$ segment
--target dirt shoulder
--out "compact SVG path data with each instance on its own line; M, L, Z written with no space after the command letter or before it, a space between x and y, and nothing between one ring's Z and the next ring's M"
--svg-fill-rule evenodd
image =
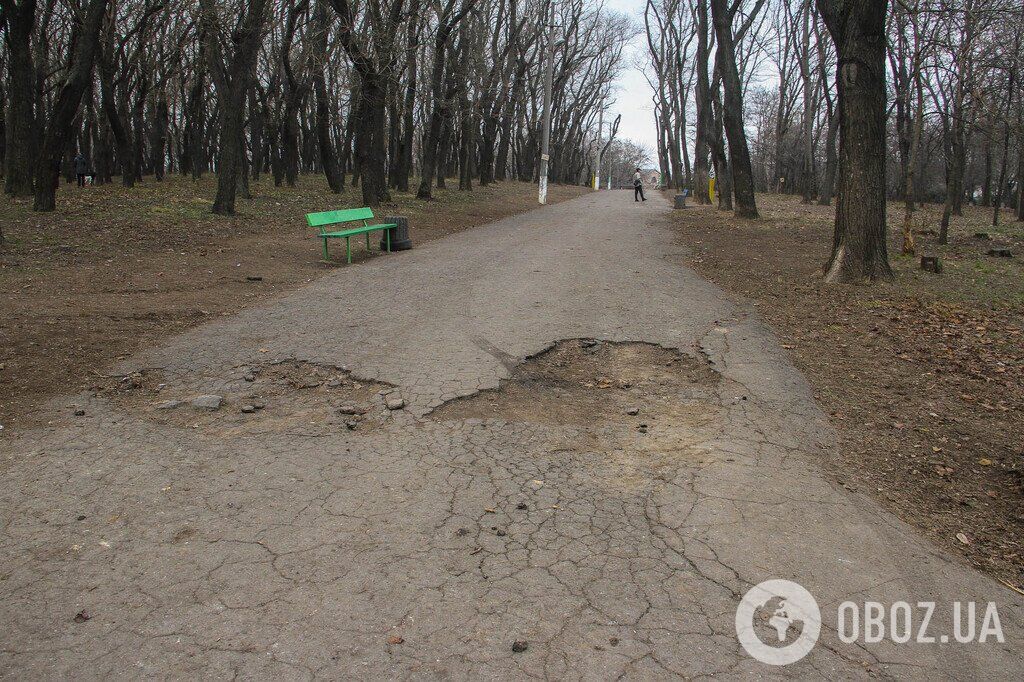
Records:
M831 244L832 208L802 205L798 197L758 195L762 220L749 222L705 206L673 212L672 220L681 240L691 248L690 265L740 300L752 302L814 388L816 397L838 431L839 445L829 468L841 485L870 495L936 541L1018 591L1024 589L1024 327L1024 227L1004 211L999 228L991 228L991 209L966 207L964 217L954 218L950 246L938 246L932 233L940 207L925 207L915 216L919 254L940 255L945 269L941 275L921 271L918 258L894 257L895 283L870 286L827 286L819 277ZM901 225L902 207L890 204L890 227ZM1011 249L1014 259L986 255L994 247ZM891 255L899 253L899 235L892 235Z
M33 214L29 203L5 199L0 205L0 216L7 241L0 251L0 422L7 431L41 424L38 408L52 397L94 385L106 367L143 346L217 316L228 315L267 298L282 294L344 264L343 245L332 243L333 262L321 261L319 245L303 221L306 212L360 206L359 188L348 188L343 195L331 195L321 177L303 177L296 188L276 188L266 179L254 185L254 201L239 203L239 214L232 218L217 217L208 212L216 183L212 176L197 182L175 176L159 183L150 179L130 191L118 185L81 188L62 185L55 214ZM376 213L408 216L414 245L536 207L536 187L528 183L505 182L469 192L439 191L435 202L422 202L407 194L395 194L395 201ZM551 186L548 198L553 203L581 195L585 188ZM361 244L354 255L356 261L367 257Z

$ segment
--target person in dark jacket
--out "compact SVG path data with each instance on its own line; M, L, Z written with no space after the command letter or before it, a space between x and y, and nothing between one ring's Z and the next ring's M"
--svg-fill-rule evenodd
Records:
M643 181L641 171L639 167L636 170L633 181L634 187L634 201L646 201L643 188Z
M73 161L74 169L76 174L79 188L85 186L85 178L88 173L88 164L86 159L80 151L75 157Z

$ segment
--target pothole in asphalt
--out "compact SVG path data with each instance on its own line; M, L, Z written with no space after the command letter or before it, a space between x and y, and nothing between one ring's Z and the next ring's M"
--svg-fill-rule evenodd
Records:
M692 451L693 446L711 438L722 424L716 388L720 378L706 360L652 344L631 342L617 343L586 339L558 341L553 347L523 362L499 387L450 401L436 408L429 416L437 422L459 422L481 420L566 427L574 432L562 449L602 455L625 462L641 459L648 464L669 463Z
M299 430L304 432L342 430L365 434L380 426L392 415L392 408L401 409L393 385L356 378L344 367L289 359L235 368L224 378L213 380L198 378L177 381L169 378L160 370L145 370L115 379L100 388L98 392L126 411L158 423L185 428L212 430L221 435Z

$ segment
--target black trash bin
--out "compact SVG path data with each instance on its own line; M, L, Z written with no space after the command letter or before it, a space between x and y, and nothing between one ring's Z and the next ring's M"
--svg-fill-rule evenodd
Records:
M389 229L391 251L397 251L408 250L412 248L412 242L409 237L408 228L408 220L406 217L392 216L386 216L382 219L385 224L393 223L397 226ZM386 235L382 234L380 243L380 247L383 251L387 248L387 242Z

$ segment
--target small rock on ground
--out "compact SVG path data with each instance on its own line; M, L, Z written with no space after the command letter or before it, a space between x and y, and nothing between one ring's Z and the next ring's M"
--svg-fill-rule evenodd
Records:
M201 395L193 399L191 404L195 409L217 410L224 404L224 397L217 395Z

